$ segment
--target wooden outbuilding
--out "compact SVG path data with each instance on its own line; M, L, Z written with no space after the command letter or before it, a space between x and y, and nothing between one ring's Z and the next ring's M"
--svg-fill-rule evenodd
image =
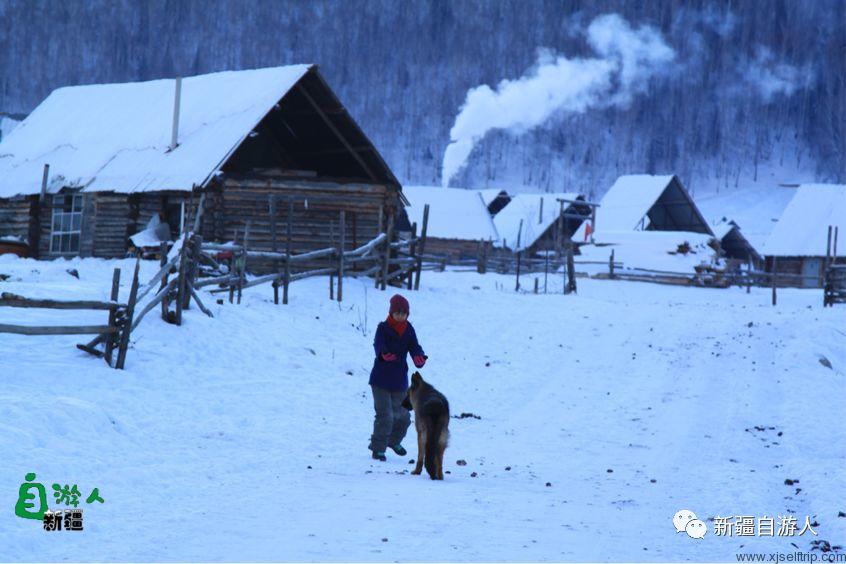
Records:
M474 259L488 252L491 246L497 243L499 239L496 228L481 194L477 190L457 188L447 188L435 186L404 186L403 193L410 204L405 210L410 223L418 225L418 231L422 229L424 208L428 205L429 209L425 249L427 255L434 255L449 262Z
M390 225L405 202L398 180L313 65L294 65L134 83L78 86L55 89L0 145L0 237L25 243L27 255L39 258L66 256L122 257L135 250L131 239L157 221L167 226L155 232L177 235L200 214L200 234L208 241L237 241L254 250L285 250L288 217L292 223L291 251L297 253L339 244L339 211L346 211L345 245L353 249Z
M755 268L760 268L763 263L763 258L749 241L743 234L739 225L733 219L713 226L712 230L720 247L721 255L725 258L738 264L750 264Z
M563 244L572 237L583 221L591 216L590 206L577 204L585 199L582 195L575 193L520 193L513 196L510 201L493 219L500 237L500 247L529 256L544 251L560 251Z
M766 272L778 272L777 284L804 287L822 287L826 264L834 261L834 256L844 254L843 240L846 229L846 185L818 184L803 184L798 187L794 196L784 211L763 247ZM834 241L834 227L838 235L838 241ZM832 237L829 241L829 230L832 226Z
M601 200L596 213L595 225L584 223L574 238L580 241L587 241L590 232L669 231L699 233L713 235L713 232L687 191L675 175L656 176L650 175L626 175L618 178Z

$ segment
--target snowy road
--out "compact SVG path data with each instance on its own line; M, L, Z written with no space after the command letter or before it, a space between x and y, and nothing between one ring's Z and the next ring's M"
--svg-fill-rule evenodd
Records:
M389 454L387 464L372 461L366 448L373 415L368 386L373 330L386 313L388 297L364 282L348 280L342 306L328 301L324 278L294 284L290 306L273 306L270 287L247 290L241 306L211 303L215 320L190 309L182 329L149 317L135 334L124 373L73 349L74 337L42 338L0 335L0 448L0 486L6 509L0 513L0 560L706 560L735 561L735 553L809 550L811 539L846 545L846 501L846 436L841 415L846 392L846 308L822 309L820 291L782 291L774 309L766 291L692 289L624 282L581 281L578 296L514 294L512 276L425 272L421 292L410 292L411 320L430 359L422 374L449 397L453 413L471 412L481 418L452 419L444 483L407 475L416 450L412 427L406 460ZM132 263L92 260L40 263L0 257L0 272L12 276L0 289L27 295L105 298L113 265ZM14 516L15 498L27 472L35 472L40 483L77 483L85 495L97 486L105 504L85 505L85 531L46 533L38 522ZM776 516L788 513L818 522L817 537L714 537L710 516ZM702 541L675 532L670 519L680 508L693 510L710 528ZM59 322L67 312L3 309L0 322ZM63 271L78 268L80 281ZM156 266L144 265L147 278Z

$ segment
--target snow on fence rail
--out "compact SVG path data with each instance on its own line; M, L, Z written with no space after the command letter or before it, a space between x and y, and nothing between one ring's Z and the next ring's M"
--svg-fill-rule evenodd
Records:
M97 334L101 342L105 342L105 350L101 352L87 345L77 345L80 349L105 359L107 365L112 366L113 352L116 347L118 352L114 365L115 369L123 369L127 352L138 288L139 259L136 263L128 303L124 304L117 302L121 272L119 268L114 269L110 301L35 299L8 293L0 293L0 306L5 307L54 309L61 310L97 310L109 312L107 325L81 325L59 326L54 325L42 326L0 324L0 333L10 333L26 335L72 335Z

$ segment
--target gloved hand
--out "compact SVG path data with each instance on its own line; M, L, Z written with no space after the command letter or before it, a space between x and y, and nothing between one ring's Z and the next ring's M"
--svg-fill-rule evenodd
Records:
M428 357L424 355L417 355L412 358L412 359L416 368L421 368L424 366L426 361Z
M391 362L396 360L397 358L395 354L390 352L386 352L381 355L383 360L386 361Z

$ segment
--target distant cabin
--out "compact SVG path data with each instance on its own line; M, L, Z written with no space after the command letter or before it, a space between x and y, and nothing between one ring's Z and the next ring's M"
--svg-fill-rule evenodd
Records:
M499 189L484 189L479 191L486 206L489 212L493 216L500 212L510 201L511 197L505 190Z
M498 241L499 237L487 207L479 191L470 189L448 188L433 186L404 186L403 194L410 204L406 210L409 223L417 225L418 234L421 233L425 206L429 204L429 214L427 228L427 235L424 252L428 255L436 255L445 259L449 262L465 259L476 259L483 250L482 247L489 247Z
M595 232L665 231L690 232L713 235L711 228L676 175L659 176L645 175L626 175L618 178L601 200L596 213L596 225L583 224L574 238L581 242L588 241L591 228Z
M16 242L29 257L48 258L65 256L124 257L137 244L158 244L157 239L174 239L196 216L198 203L203 203L199 233L207 240L244 242L253 250L284 250L289 205L293 206L292 251L302 252L337 244L339 212L345 209L346 243L352 248L376 236L380 221L398 213L404 203L398 180L312 64L215 73L174 80L64 87L54 91L0 143L0 240Z
M585 219L590 217L590 207L573 202L584 201L584 197L576 193L546 193L542 194L520 193L513 196L510 201L493 219L500 237L500 246L513 252L522 252L530 256L543 251L558 251L565 240L570 239Z
M779 285L792 285L804 287L821 287L828 243L828 226L837 226L839 237L837 252L840 256L846 253L846 185L816 184L803 184L798 187L794 196L784 211L763 247L766 272L773 272L774 262L776 272L788 275L779 281Z
M712 230L717 241L718 241L723 257L737 263L750 264L759 269L763 263L763 258L749 241L743 234L739 225L734 220L729 220L712 226Z

